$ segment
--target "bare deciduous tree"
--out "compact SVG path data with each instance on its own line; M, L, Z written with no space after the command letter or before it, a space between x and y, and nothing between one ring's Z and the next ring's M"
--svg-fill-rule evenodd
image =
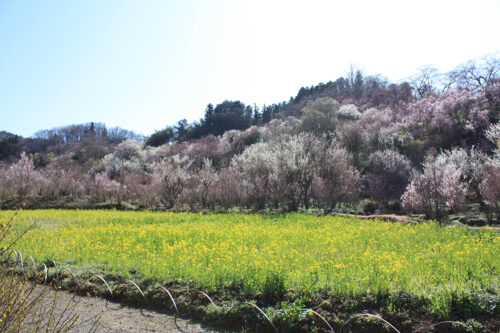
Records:
M478 59L472 60L459 66L454 70L448 74L450 85L453 84L460 88L471 90L483 90L492 84L496 84L496 80L500 72L500 59L492 55Z
M430 65L427 65L419 68L418 73L411 77L410 80L415 89L416 96L415 97L419 98L423 98L427 96L431 95L436 92L440 75L438 70Z

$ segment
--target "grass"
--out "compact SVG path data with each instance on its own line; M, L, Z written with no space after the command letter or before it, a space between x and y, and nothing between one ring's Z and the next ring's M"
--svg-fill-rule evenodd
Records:
M76 270L82 267L101 266L105 273L118 275L125 278L138 277L152 281L175 279L190 281L207 291L227 288L248 295L265 294L279 299L283 294L291 290L301 295L330 295L354 298L369 294L380 295L406 294L429 300L428 311L439 317L447 317L453 310L454 303L465 298L477 303L471 306L485 306L478 295L500 295L500 237L496 231L441 227L431 222L413 225L405 225L374 220L360 220L344 217L317 217L299 214L275 215L211 214L103 211L34 210L20 212L15 226L19 231L35 222L36 226L22 237L15 246L25 255L31 255L35 261L48 263L53 259ZM0 224L13 215L13 211L1 211Z

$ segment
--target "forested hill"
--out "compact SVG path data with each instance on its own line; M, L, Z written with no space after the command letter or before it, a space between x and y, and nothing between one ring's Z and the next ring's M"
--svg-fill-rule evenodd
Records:
M168 126L148 137L117 127L108 129L105 125L99 122L64 126L47 130L40 130L31 138L26 138L4 131L0 131L0 161L14 156L18 156L22 150L33 154L47 152L57 146L61 150L61 144L82 142L86 137L92 136L103 139L106 144L115 144L127 139L145 141L147 145L156 146L195 140L208 135L218 136L229 130L245 130L252 126L261 126L275 119L284 119L290 116L300 118L306 105L310 102L322 97L329 97L342 104L353 104L363 111L371 108L384 109L388 108L395 109L402 108L425 97L438 95L456 89L464 89L468 91L478 91L492 83L498 72L498 60L490 57L480 60L471 61L458 67L449 73L440 73L432 67L425 67L406 81L398 83L389 82L381 76L366 76L359 70L351 69L346 75L335 80L308 87L301 87L295 97L291 97L288 101L261 106L245 104L239 101L226 100L216 106L208 104L204 113L204 117L189 124L185 119L180 120L174 125ZM498 121L497 113L491 112L492 122Z
M182 120L177 123L153 134L146 143L152 146L158 146L162 144L187 141L200 138L207 135L220 135L229 130L233 129L242 130L254 125L262 125L276 118L283 119L289 116L300 118L304 107L310 102L322 97L329 97L342 104L352 104L364 111L371 108L384 109L389 108L393 109L404 108L410 103L429 96L436 96L454 90L460 89L470 91L483 90L494 82L498 72L498 60L490 57L465 63L449 73L441 73L429 66L423 67L414 75L406 81L398 83L390 82L380 76L364 76L360 70L351 69L345 77L340 77L335 80L309 87L301 87L295 97L291 97L288 101L262 106L244 104L239 101L231 101L227 100L215 106L208 104L206 108L204 117L192 123ZM498 120L497 115L493 114L494 119Z
M347 78L341 77L335 80L309 87L301 87L295 97L291 97L288 101L258 107L257 105L246 105L239 101L231 101L227 100L215 106L208 104L203 118L190 124L185 120L180 120L175 126L168 126L164 129L156 132L147 140L147 145L158 146L166 143L181 142L200 138L207 135L221 135L226 131L234 129L243 130L255 125L263 125L277 118L283 119L289 116L300 117L303 109L307 103L321 97L330 97L341 103L353 104L364 108L377 107L395 107L413 100L413 94L414 90L409 82L397 83L389 83L377 76L364 77L358 69L357 71L348 73Z
M366 77L359 71L352 71L344 78L300 90L295 97L286 102L259 107L228 100L214 106L209 104L202 119L192 123L182 120L145 139L131 131L106 128L105 124L91 123L40 131L31 139L3 132L0 139L0 155L5 159L0 169L0 199L12 203L27 197L74 200L89 205L104 201L120 204L124 201L138 208L189 209L242 208L296 210L314 207L325 211L368 207L365 211L418 212L434 218L467 210L481 212L490 221L500 221L500 123L500 61L494 57L464 64L450 73L440 73L429 67L424 68L407 82L391 83L377 77Z

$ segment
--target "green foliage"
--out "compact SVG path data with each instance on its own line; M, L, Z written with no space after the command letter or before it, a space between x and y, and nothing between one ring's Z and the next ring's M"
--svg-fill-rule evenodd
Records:
M22 142L22 137L5 132L1 130L0 134L3 134L0 140L0 161L14 156L18 156L21 152L20 140Z
M484 332L484 329L482 325L477 321L473 319L469 319L465 324L473 333L480 333Z
M286 291L285 284L285 280L286 280L282 274L272 271L267 274L263 286L263 294L268 297L272 298L276 298L280 299Z
M301 121L302 121L301 128L304 131L309 131L315 133L320 133L330 131L335 129L336 121L336 114L340 107L339 103L330 97L322 97L308 103L302 110L302 114Z
M281 302L279 309L275 310L274 316L269 316L274 323L279 325L282 324L280 327L282 331L291 332L298 331L300 324L307 316L313 314L303 310L306 307L301 299L295 299L292 303L286 302Z
M155 147L165 144L169 144L175 141L177 139L176 138L173 127L167 126L166 128L160 131L157 131L148 138L145 143L147 145Z
M35 167L36 168L42 168L48 165L49 164L49 160L46 154L38 153L33 153L35 154L30 154L30 159L32 160Z

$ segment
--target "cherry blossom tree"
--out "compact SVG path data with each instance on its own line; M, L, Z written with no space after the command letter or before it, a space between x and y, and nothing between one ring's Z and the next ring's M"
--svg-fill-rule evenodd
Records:
M463 169L459 168L451 161L445 153L436 156L432 154L427 155L423 164L423 173L415 171L410 182L401 198L404 208L408 211L425 213L428 217L435 218L440 218L444 216L447 211L457 210L464 201L467 191L467 184L464 178L464 174Z
M212 135L208 135L189 144L186 149L183 153L189 158L195 168L202 168L204 163L204 159L210 159L212 163L217 165L224 164L223 161L231 151L231 146L224 140L218 137ZM227 159L227 164L229 160L229 156Z
M361 113L359 112L357 107L353 104L345 104L340 107L336 116L340 119L352 120L356 120L360 118L361 117Z
M409 131L415 139L423 139L429 147L433 147L449 149L455 146L471 146L478 143L479 135L490 123L489 116L490 111L487 105L479 94L465 90L453 90L437 96L433 95L428 96L408 105L399 115L399 119L401 127Z
M80 169L76 166L69 169L65 169L60 167L52 168L47 168L41 172L43 176L43 180L41 191L43 195L55 199L62 197L77 197L84 194L88 176L90 175L82 173Z
M107 172L112 179L116 179L127 173L134 173L138 174L146 172L146 151L142 150L142 145L138 141L130 140L126 140L118 145L113 153L106 155L101 161L97 168L93 169L95 173Z
M110 178L110 174L109 171L94 174L95 196L96 199L103 199L107 201L112 202L114 198L119 205L121 203L126 194L126 188L122 184L115 180Z
M164 204L167 209L171 209L177 202L179 197L183 191L190 177L189 169L191 162L186 157L182 158L175 154L173 157L164 159L155 163L150 167L152 173L154 186L159 196L160 201Z
M284 119L274 119L264 125L264 127L259 130L261 136L264 141L268 141L276 137L286 135L296 134L301 124L301 122L298 118L294 117L288 117Z
M38 189L42 176L35 168L32 160L23 152L22 152L18 161L5 170L3 177L4 179L4 185L11 194L15 194L22 201L27 195L32 194Z

